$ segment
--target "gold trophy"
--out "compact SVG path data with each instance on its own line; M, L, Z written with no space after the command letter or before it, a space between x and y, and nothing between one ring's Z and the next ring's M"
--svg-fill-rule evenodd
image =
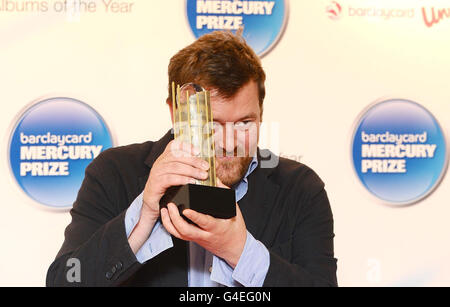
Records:
M225 189L217 187L215 151L213 118L210 101L210 92L203 89L202 87L192 83L186 84L181 87L172 83L172 103L174 122L173 130L175 139L192 145L200 151L198 156L209 163L208 179L202 180L197 180L195 184L189 184L181 186L172 187L167 190L160 202L160 207L166 207L171 202L176 204L181 212L185 209L191 209L200 213L207 214L217 218L228 219L236 216L236 208L235 191L231 189Z

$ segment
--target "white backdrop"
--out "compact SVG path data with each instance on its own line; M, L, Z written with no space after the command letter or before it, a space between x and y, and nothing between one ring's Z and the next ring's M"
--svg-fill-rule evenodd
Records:
M413 206L398 208L384 205L363 188L353 170L350 152L353 125L361 111L374 101L384 97L411 99L421 104L434 114L448 135L450 127L450 56L450 17L427 28L422 15L422 6L431 14L431 8L450 8L450 1L402 1L376 0L377 8L394 9L398 17L366 16L374 6L374 0L338 0L342 10L337 19L325 11L334 1L304 1L292 0L290 4L289 20L283 36L277 46L261 60L268 76L264 121L280 123L280 150L283 155L301 161L314 169L325 182L335 219L335 253L338 260L338 281L341 286L389 286L406 285L423 286L450 285L449 244L450 225L447 221L450 214L450 180L447 176L430 196ZM84 101L99 112L112 130L116 146L157 139L170 128L170 116L165 104L167 81L167 65L171 55L195 40L186 20L185 3L180 0L159 1L129 0L133 5L130 13L104 12L102 1L97 1L98 11L74 16L53 12L0 12L0 99L2 106L0 117L1 144L0 171L0 192L2 196L0 220L0 286L44 286L47 270L63 241L63 231L71 219L67 211L55 211L38 204L25 195L16 183L8 164L8 141L14 124L23 108L38 98L63 95ZM410 12L401 18L399 9Z

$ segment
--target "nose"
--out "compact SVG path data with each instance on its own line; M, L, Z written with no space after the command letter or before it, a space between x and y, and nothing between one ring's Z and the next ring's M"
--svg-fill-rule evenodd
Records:
M236 146L236 140L234 135L234 131L233 131L229 133L226 133L225 139L225 143L223 148L225 149L227 153L234 153Z
M221 125L218 130L223 130L221 131L216 131L217 138L216 139L216 145L218 148L224 150L223 155L230 156L234 156L236 147L237 147L236 136L234 129L234 125L231 123L227 123L225 126Z

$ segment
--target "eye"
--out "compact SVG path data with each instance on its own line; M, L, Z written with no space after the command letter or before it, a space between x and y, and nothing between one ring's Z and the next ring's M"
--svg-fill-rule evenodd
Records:
M239 129L241 130L250 128L250 127L253 122L249 120L245 121L242 121L234 123L235 129Z

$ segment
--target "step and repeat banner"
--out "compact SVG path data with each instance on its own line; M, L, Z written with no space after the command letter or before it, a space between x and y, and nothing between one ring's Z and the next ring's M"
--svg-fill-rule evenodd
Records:
M169 111L165 102L167 90L167 65L172 55L204 34L218 30L234 31L244 26L243 36L261 58L267 74L267 90L261 146L313 168L325 182L335 220L335 255L338 260L338 281L341 286L450 286L450 222L450 181L447 174L449 154L450 110L450 39L450 1L324 0L316 1L256 0L175 0L163 1L127 0L0 0L0 97L2 105L0 128L2 133L0 241L3 247L0 259L0 285L43 286L47 270L63 242L64 229L70 221L69 211L83 179L86 166L104 150L113 147L159 139L171 126Z

